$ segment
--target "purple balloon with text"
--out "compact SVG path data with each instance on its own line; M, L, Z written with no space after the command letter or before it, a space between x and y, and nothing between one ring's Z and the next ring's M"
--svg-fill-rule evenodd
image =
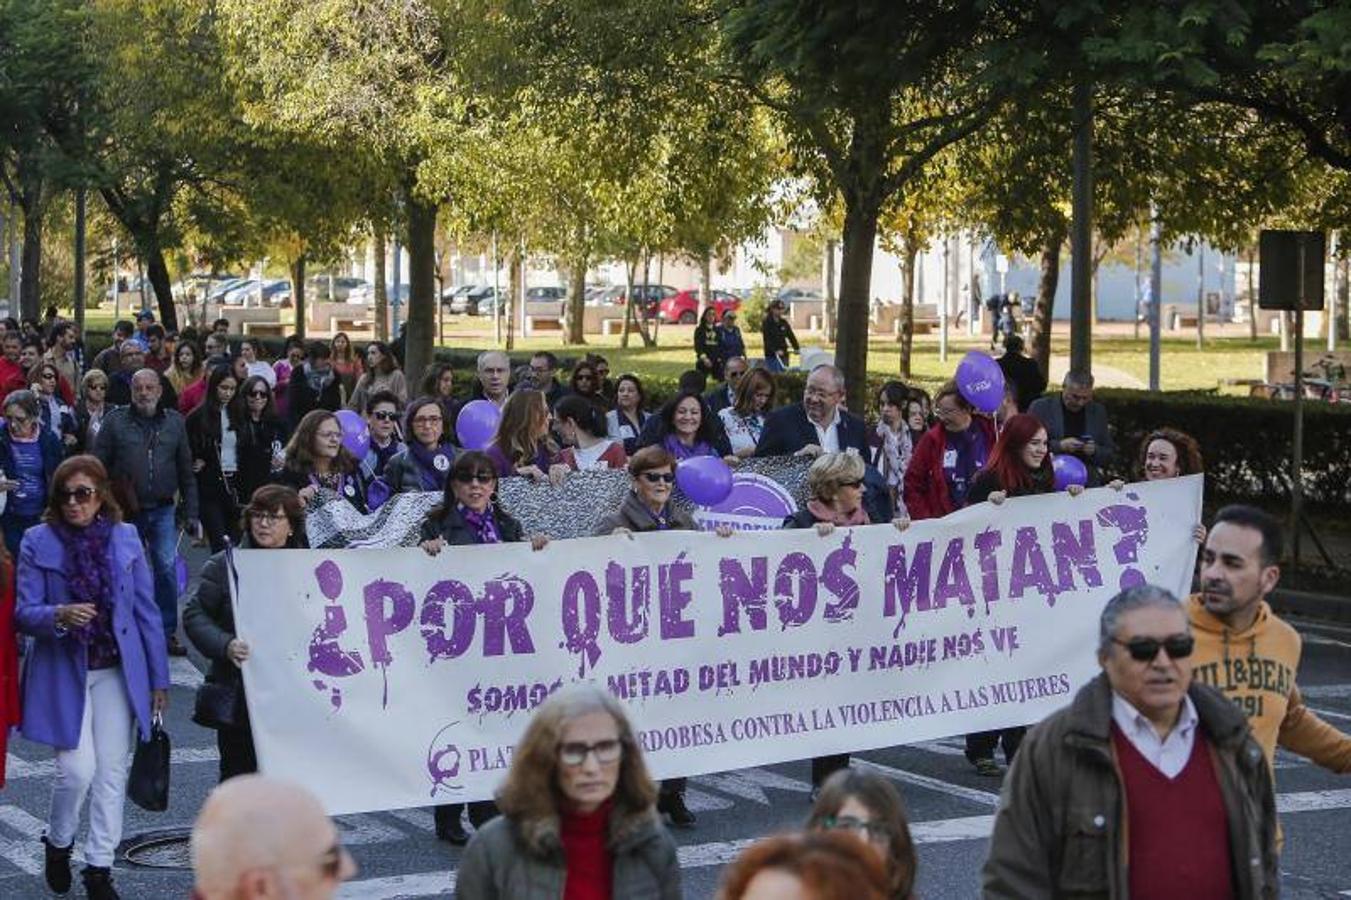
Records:
M496 433L501 414L499 408L489 400L479 399L465 404L460 410L456 418L456 433L465 449L482 450L490 444Z
M713 506L725 500L732 491L733 479L731 470L725 461L717 457L703 456L685 460L679 463L676 473L676 482L680 489L691 501L700 506Z
M1071 485L1086 486L1088 475L1085 464L1078 458L1067 454L1053 455L1052 464L1054 475L1054 485L1056 490L1065 490Z
M370 439L368 426L360 414L352 410L343 409L335 414L342 429L342 445L359 460L364 458L369 449Z
M994 413L1003 402L1005 383L1003 371L991 357L979 351L971 351L966 354L957 367L955 381L961 394L978 410L987 413Z

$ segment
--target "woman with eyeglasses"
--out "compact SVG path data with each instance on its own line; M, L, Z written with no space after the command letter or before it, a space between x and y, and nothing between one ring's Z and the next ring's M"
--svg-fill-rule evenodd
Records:
M182 623L188 639L212 664L203 686L199 689L194 722L216 731L219 754L219 781L258 770L240 668L250 654L249 645L236 636L229 582L230 550L219 551L208 559L186 597ZM249 549L291 549L307 547L303 507L294 489L280 485L266 485L255 491L243 512L241 548Z
M856 453L823 453L810 466L807 473L808 500L805 508L784 519L783 527L790 529L814 528L821 537L830 537L837 527L853 527L874 524L863 502L865 493L865 465L861 456ZM848 766L850 754L844 753L812 758L811 783L816 790L833 773ZM910 526L910 520L903 515L892 519L892 524L902 532Z
M662 447L678 461L701 456L718 456L731 466L741 461L733 453L727 437L708 412L701 395L692 391L683 391L666 403L659 412L660 426L645 439L650 443ZM644 439L640 437L640 446Z
M398 364L389 345L383 342L375 341L367 345L365 353L366 371L357 381L347 407L364 414L369 397L381 391L389 391L399 398L399 403L406 403L408 399L408 388L405 376Z
M286 428L275 405L275 396L262 377L252 376L245 381L241 390L237 391L233 403L232 416L238 436L236 451L238 464L235 479L236 497L243 498L252 497L259 488L276 480L285 463Z
M458 867L456 890L457 900L629 900L677 900L683 896L675 843L662 826L654 806L657 792L648 774L637 736L618 699L594 684L574 684L554 693L536 710L512 756L511 768L496 798L503 814L477 831Z
M40 361L29 372L29 386L38 398L41 426L43 430L51 432L68 451L79 442L76 435L77 425L74 414L58 393L58 385L62 377L58 368L48 361Z
M720 410L718 414L731 449L738 458L747 458L753 456L763 430L766 418L773 405L775 393L775 384L771 375L763 368L750 369L740 380L735 391L733 404Z
M90 369L81 380L80 396L75 409L77 448L83 451L92 450L98 433L101 428L105 414L113 408L107 401L109 382L107 374L98 369Z
M592 402L575 393L560 400L555 409L556 429L565 446L556 457L556 461L574 471L624 468L629 460L622 443L607 436L605 416Z
M27 529L37 524L46 505L51 479L64 458L64 447L55 435L41 427L38 398L30 389L10 392L4 402L4 428L0 430L0 491L6 495L6 503L0 515L0 526L3 530L5 545L12 557L17 560L22 536Z
M625 452L631 456L637 450L639 438L645 424L652 414L645 410L645 395L641 381L635 374L623 374L617 379L615 387L615 408L606 413L608 436L623 442Z
M583 361L576 364L572 372L570 380L572 395L580 398L586 401L596 408L600 416L604 418L610 409L610 402L604 395L602 391L602 380L595 366L591 362Z
M174 352L173 363L165 374L177 394L181 397L185 390L205 377L204 359L197 343L193 340L184 339L177 344Z
M277 481L296 489L302 503L307 506L312 502L320 489L333 491L362 513L369 512L367 501L368 481L357 462L342 443L343 430L335 414L326 410L312 410L302 418L285 449L285 462Z
M421 527L420 546L429 556L438 556L446 547L521 542L526 539L520 524L495 503L497 472L491 459L482 451L464 451L453 463L444 485L442 503L429 512ZM459 847L469 839L460 818L465 806L460 803L434 807L436 836ZM491 800L469 803L469 820L478 829L498 812ZM534 550L541 550L549 543L545 535L534 535L528 538Z
M673 530L698 531L698 527L689 513L671 503L675 479L676 460L666 449L653 445L638 450L628 461L631 489L618 510L601 520L593 534L600 536ZM684 798L687 778L663 780L657 805L658 811L669 816L674 825L688 828L696 824L697 818L687 807ZM719 537L729 537L732 531L724 525L717 530Z
M461 404L454 396L454 374L452 364L445 362L433 362L427 366L422 379L420 396L433 397L438 403L447 426L450 442L458 445L459 441L456 434L455 427Z
M198 491L200 518L212 552L224 550L227 540L237 544L239 537L237 526L239 511L237 476L239 467L239 438L238 407L232 403L236 395L238 384L231 369L225 366L216 366L208 374L207 390L202 403L187 416L185 424Z
M331 341L331 363L343 390L344 396L351 396L357 382L366 371L361 355L356 352L348 335L344 332L336 332Z
M550 478L558 484L568 471L567 466L550 464L558 450L550 434L550 412L543 392L536 389L519 388L510 394L502 410L496 435L486 451L500 477L516 475L532 478L538 483Z
M942 386L934 399L933 411L939 422L926 431L916 446L903 480L903 498L908 515L917 520L942 517L968 504L968 493L975 475L985 466L995 442L995 428L988 416L975 416L973 406L961 393L953 381Z
M121 836L133 732L148 740L152 718L167 707L169 675L165 638L145 551L134 525L124 524L104 466L95 456L77 455L57 467L42 523L25 533L19 555L15 625L34 639L24 665L22 735L55 748L55 776L45 843L45 877L49 889L62 894L71 888L71 853L83 803L89 797L89 828L84 847L83 881L87 896L96 900L116 900L110 871Z
M838 832L854 836L886 867L888 887L887 900L912 900L917 870L917 856L902 799L889 780L872 772L846 768L830 776L822 786L816 798L806 826L807 831Z
M448 423L437 399L429 395L414 400L408 405L405 416L406 447L389 460L384 469L383 479L393 493L419 491L442 491L456 455L456 447L451 443Z

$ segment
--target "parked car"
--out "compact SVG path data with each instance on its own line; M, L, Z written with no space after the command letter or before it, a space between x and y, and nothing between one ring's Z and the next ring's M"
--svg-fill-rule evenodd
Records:
M693 325L698 319L699 291L692 289L678 292L674 295L661 300L659 306L659 314L663 322ZM719 321L725 312L739 310L742 301L739 297L726 291L714 290L711 294L711 302Z
M244 297L254 288L260 284L259 279L247 278L241 280L239 284L228 290L219 297L219 301L222 305L240 306L244 305Z
M496 308L497 291L495 287L490 285L476 285L463 294L453 298L450 308L450 312L471 315L477 315L493 312Z
M370 287L370 283L364 279L348 276L334 276L332 280L332 302L345 302L354 290ZM330 275L317 275L306 279L306 295L308 300L320 302L330 302Z
M643 307L648 318L655 318L658 314L659 306L662 301L678 293L675 288L665 285L649 285L634 285L635 294L643 301ZM626 289L622 284L605 289L592 300L587 305L623 305L627 303Z
M370 283L353 288L347 297L345 302L352 305L364 305L374 303L375 297L374 285ZM397 298L401 302L406 303L410 295L410 285L406 283L401 283L396 290L392 284L386 284L386 296L391 301Z
M526 301L561 301L567 298L567 288L559 286L541 286L526 289Z
M823 300L823 296L820 291L795 288L784 288L776 294L776 299L790 304L797 301L819 301Z
M454 311L451 309L456 298L461 297L474 289L475 285L470 284L445 289L441 295L441 305L448 311Z
M231 291L243 285L248 279L240 277L232 277L217 282L213 282L211 289L206 298L210 302L221 302L224 296Z

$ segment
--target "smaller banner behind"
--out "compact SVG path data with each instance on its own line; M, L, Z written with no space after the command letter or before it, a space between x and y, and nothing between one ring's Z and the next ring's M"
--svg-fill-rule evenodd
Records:
M487 798L498 784L533 708L565 682L595 680L626 701L656 777L700 774L1035 722L1062 705L1095 672L1096 622L1103 604L1123 586L1151 581L1181 595L1190 588L1203 481L1197 476L1112 489L1014 499L998 507L985 504L899 532L890 524L838 530L825 538L810 530L738 533L724 539L703 531L557 540L538 553L523 544L448 548L434 558L417 549L238 551L237 632L254 649L243 669L255 742L263 771L307 785L337 814Z

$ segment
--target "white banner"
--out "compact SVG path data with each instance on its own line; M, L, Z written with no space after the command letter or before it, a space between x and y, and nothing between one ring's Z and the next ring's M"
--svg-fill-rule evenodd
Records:
M1181 595L1189 589L1197 549L1191 532L1200 519L1202 478L1195 476L1126 487L1009 500L1001 508L985 504L898 533L890 524L839 530L824 538L812 530L742 533L723 539L705 531L557 540L538 553L526 545L448 547L435 559L418 550L238 551L237 632L253 649L243 671L259 762L266 773L307 785L337 814L487 798L502 778L532 708L565 682L597 680L626 701L656 777L700 774L1036 722L1065 703L1095 673L1098 612L1121 586L1148 580Z

